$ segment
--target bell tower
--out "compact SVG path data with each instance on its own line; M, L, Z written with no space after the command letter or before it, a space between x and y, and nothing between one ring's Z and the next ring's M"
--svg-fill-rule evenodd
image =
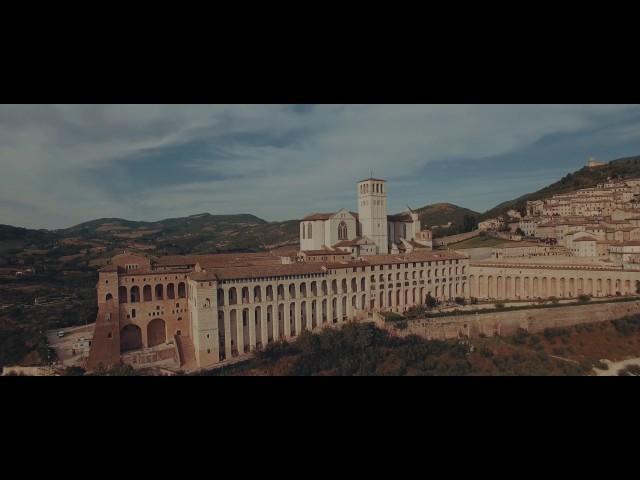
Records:
M361 226L361 235L370 238L377 246L377 254L389 254L387 222L387 202L386 181L374 178L368 178L357 183L358 193L358 204L359 222Z

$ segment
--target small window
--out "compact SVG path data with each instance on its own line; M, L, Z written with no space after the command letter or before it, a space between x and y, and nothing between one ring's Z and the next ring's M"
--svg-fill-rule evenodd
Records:
M109 339L112 338L112 333L110 332L109 331L108 336Z

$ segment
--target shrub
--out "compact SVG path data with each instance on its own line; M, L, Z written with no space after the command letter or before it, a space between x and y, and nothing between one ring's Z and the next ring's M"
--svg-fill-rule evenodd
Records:
M590 302L591 298L589 295L582 294L578 296L578 298L579 302L584 303Z
M524 345L529 335L528 331L522 328L518 328L517 332L516 333L513 337L514 342L521 345Z
M385 322L394 322L406 320L404 316L394 312L382 312Z
M454 301L455 301L456 304L461 305L465 305L466 303L465 299L462 297L455 297Z
M425 300L425 304L427 308L432 308L436 307L438 303L436 299L433 297L432 297L430 292L428 292Z

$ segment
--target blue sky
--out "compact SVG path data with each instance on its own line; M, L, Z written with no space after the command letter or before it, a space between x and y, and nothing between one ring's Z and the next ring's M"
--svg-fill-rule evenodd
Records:
M356 181L370 174L387 179L391 212L438 202L449 202L479 211L540 188L583 166L591 155L602 161L640 154L640 107L636 105L0 105L0 223L36 228L61 228L99 217L118 217L136 220L156 220L205 212L217 214L251 213L271 221L298 218L310 212L356 208Z

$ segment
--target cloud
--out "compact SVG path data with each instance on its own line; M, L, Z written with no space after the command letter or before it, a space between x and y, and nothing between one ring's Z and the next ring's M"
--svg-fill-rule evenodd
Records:
M97 217L110 216L152 220L207 211L214 213L253 213L270 220L300 217L309 211L355 208L355 182L373 170L375 175L390 179L391 207L402 207L405 202L420 206L426 187L443 195L435 201L447 201L446 178L433 185L431 172L447 164L476 164L497 157L512 156L515 165L519 153L552 137L571 138L597 129L604 143L608 137L635 145L640 139L635 127L640 110L637 106L615 105L172 105L4 105L0 107L0 160L3 170L0 186L4 203L0 210L0 222L35 227L62 227ZM456 189L451 196L464 201L459 189L474 181L459 170L448 180ZM524 175L512 184L527 185ZM491 191L490 176L484 179Z

